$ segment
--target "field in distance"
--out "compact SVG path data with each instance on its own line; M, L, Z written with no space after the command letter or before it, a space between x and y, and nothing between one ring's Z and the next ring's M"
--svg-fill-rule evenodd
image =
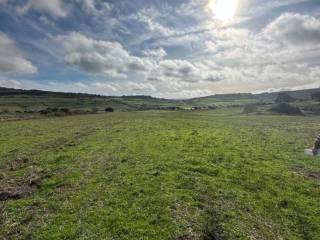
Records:
M0 122L0 239L170 239L174 240L223 239L320 239L320 160L304 156L303 150L311 145L319 128L320 116L248 115L242 114L242 109L232 107L207 111L174 111L120 112L104 114L70 116L61 118L49 118L4 122Z

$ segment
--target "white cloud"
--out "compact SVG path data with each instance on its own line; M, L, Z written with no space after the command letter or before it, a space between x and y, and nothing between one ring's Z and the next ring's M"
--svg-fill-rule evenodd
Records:
M112 8L110 4L108 2L104 2L99 0L73 0L78 3L79 3L82 9L83 10L88 14L97 16L100 15L105 14L110 12Z
M59 43L65 48L65 61L69 64L76 67L80 70L92 74L104 74L112 76L117 76L120 74L125 74L129 71L133 71L142 72L147 70L150 64L148 60L144 58L139 58L131 55L120 43L93 39L86 36L80 33L74 32L67 35L61 35L56 38Z
M24 57L17 47L15 42L9 37L5 34L0 32L0 73L11 74L34 74L37 72L37 68L28 60Z
M104 75L116 77L120 75L126 75L131 72L140 74L142 79L146 78L151 80L166 81L184 81L188 82L207 81L215 81L220 80L212 74L199 66L197 66L187 60L171 59L163 59L166 54L163 49L150 50L144 51L144 57L139 57L131 55L122 45L117 42L112 42L92 39L80 33L74 32L67 35L58 36L56 39L63 47L65 51L65 62L73 66L84 72L95 75Z
M222 80L213 72L215 71L211 71L203 65L185 60L175 59L166 59L158 62L154 67L148 74L147 79L153 82L159 81L166 82L180 82L178 83L187 82L194 83L204 81L213 82Z
M269 39L273 41L277 41L283 44L300 45L314 46L314 44L320 44L320 20L314 17L310 16L291 13L287 13L282 15L270 24L264 29L263 34Z
M160 60L167 56L167 55L166 51L162 48L159 48L155 49L151 49L145 50L142 52L144 56L149 57L156 60Z
M64 0L28 0L26 4L21 6L17 7L18 12L19 12L23 14L33 10L33 11L44 12L48 13L49 14L54 17L66 17L68 12L67 13L66 7L63 1Z
M172 34L174 34L174 30L160 23L156 19L162 14L160 13L156 9L150 8L147 8L143 9L135 15L134 16L135 19L145 24L146 28L147 28L146 32L153 35L153 36L157 35L158 37L161 36L168 36Z
M95 0L83 0L83 5L85 9L88 12L86 13L91 13L95 14L99 11L96 9Z
M225 80L221 83L215 85L225 84L225 90L228 91L228 85L235 87L231 91L241 90L245 88L249 91L261 90L273 87L295 87L313 84L315 85L319 84L320 79L316 77L319 70L313 66L319 64L319 59L314 56L319 56L320 38L320 20L313 17L304 15L286 13L274 20L258 33L251 32L245 29L226 29L222 31L215 31L208 33L206 45L207 49L206 62L211 62L217 71L222 75ZM197 60L202 62L205 55L200 55ZM214 41L210 40L210 36Z
M73 33L58 38L66 50L66 61L70 64L85 72L113 76L124 74L128 75L129 71L139 74L133 84L139 84L153 95L158 94L169 97L177 96L186 97L186 93L195 94L204 93L203 89L212 93L259 91L264 89L292 87L292 88L315 85L319 84L319 70L307 61L312 55L300 51L307 46L309 50L318 47L317 36L316 38L318 19L308 16L293 14L285 14L276 19L259 32L255 33L243 28L236 28L214 29L210 31L204 31L197 34L183 35L177 38L177 42L171 38L170 43L176 45L185 45L189 41L196 41L203 40L200 51L189 58L181 59L170 59L159 43L158 48L153 48L142 51L142 57L132 56L120 43L92 39L79 33ZM301 40L286 28L282 30L283 22L289 17L303 22L297 25L299 33L305 31L308 39ZM125 86L135 90L140 89L132 85ZM283 45L284 42L294 42L295 45L289 44ZM279 29L274 31L270 34L271 29Z
M12 79L0 79L0 85L1 87L12 88L19 89L23 88L23 83L20 82L20 81Z

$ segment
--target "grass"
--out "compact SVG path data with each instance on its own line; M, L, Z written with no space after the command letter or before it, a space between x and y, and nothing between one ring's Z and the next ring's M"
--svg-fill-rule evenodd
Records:
M213 111L174 112L129 112L42 119L0 123L0 173L0 187L18 187L25 186L31 173L42 179L38 187L33 187L31 194L18 199L0 200L0 239L169 239L320 239L320 200L319 182L320 160L304 156L303 149L310 146L319 128L320 117L298 117L263 115L240 115L241 109L220 109Z

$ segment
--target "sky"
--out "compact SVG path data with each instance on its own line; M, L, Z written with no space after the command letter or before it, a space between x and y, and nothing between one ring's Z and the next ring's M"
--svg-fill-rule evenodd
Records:
M190 98L223 93L258 92L315 88L320 86L320 0L133 0L0 0L0 86L14 88L72 92L81 92L105 95L148 95L167 98Z

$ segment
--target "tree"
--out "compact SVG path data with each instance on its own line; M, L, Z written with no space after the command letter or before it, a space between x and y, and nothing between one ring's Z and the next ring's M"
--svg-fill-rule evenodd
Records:
M110 107L106 107L108 108L105 108L105 112L114 112L114 109Z

